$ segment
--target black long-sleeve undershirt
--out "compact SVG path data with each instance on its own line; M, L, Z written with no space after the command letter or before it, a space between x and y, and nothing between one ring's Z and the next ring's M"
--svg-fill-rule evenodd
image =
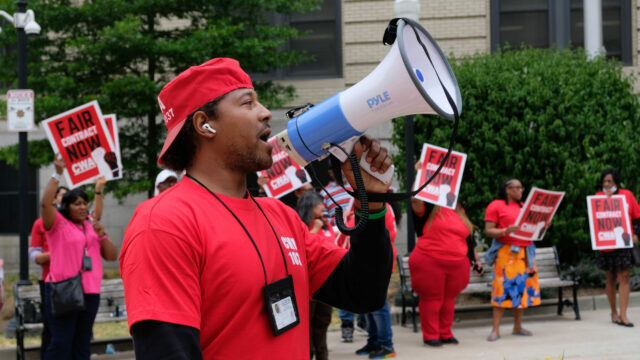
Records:
M393 254L388 232L385 227L385 218L369 220L365 229L358 235L351 236L349 251L342 259L320 288L314 295L314 298L336 307L358 313L371 312L382 308L386 299L393 263ZM155 359L172 360L203 359L200 347L200 334L198 330L192 327L157 321L146 320L135 323L131 329L136 356L138 360Z
M386 300L387 291L394 259L388 232L385 227L385 218L370 220L362 234L351 236L349 252L343 258L320 288L314 295L314 298L336 307L356 313L364 313L376 311L383 307Z

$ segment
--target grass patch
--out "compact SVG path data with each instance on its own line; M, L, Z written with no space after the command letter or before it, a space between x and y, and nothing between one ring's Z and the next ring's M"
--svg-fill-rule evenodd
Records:
M94 335L94 339L103 339L129 336L128 326L126 321L117 322L97 323L93 326ZM0 340L0 348L13 347L17 347L16 339L8 339L1 335ZM40 336L33 336L31 337L26 337L24 341L25 346L39 346L41 342Z

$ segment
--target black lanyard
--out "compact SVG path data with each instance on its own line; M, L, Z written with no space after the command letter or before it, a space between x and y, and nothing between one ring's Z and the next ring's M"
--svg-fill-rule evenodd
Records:
M265 282L265 286L268 284L267 277L266 268L262 257L257 245L247 229L240 219L237 216L222 199L213 192L206 186L198 180L192 176L188 174L186 174L187 177L205 189L219 201L229 212L233 216L243 229L249 238L253 245L257 253L261 263L263 270ZM276 232L272 224L260 206L254 198L248 193L249 198L253 201L263 215L270 226L276 239L276 241L280 249L285 268L287 275L289 275L288 268L286 260L283 249Z

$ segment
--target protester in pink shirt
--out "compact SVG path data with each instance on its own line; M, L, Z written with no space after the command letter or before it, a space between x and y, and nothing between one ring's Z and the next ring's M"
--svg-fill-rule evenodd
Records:
M45 354L45 359L90 359L90 339L92 326L98 309L102 276L101 254L109 262L117 259L118 250L111 242L105 232L103 225L97 221L89 222L88 196L80 189L72 189L63 196L59 212L54 204L55 193L59 183L59 179L65 167L65 162L57 154L54 162L55 172L46 185L41 202L42 223L45 230L51 256L49 274L45 280L45 305L48 309L45 313L51 329L51 342ZM85 254L91 258L91 269L82 269L82 283L85 296L85 310L77 311L57 317L53 316L51 309L51 282L61 281L77 275L83 266L83 258Z

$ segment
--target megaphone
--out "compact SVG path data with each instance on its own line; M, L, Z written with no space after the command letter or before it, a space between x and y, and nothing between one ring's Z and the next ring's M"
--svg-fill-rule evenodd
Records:
M452 121L462 110L461 94L454 74L444 54L427 31L417 23L408 19L393 19L386 33L384 42L393 44L389 52L380 64L365 78L350 88L334 95L303 113L290 119L285 130L278 134L277 138L281 145L299 165L306 166L309 162L326 157L333 143L350 145L368 129L385 121L398 117L415 114L437 114ZM397 39L388 41L389 29L396 32ZM393 168L383 178L391 179Z

